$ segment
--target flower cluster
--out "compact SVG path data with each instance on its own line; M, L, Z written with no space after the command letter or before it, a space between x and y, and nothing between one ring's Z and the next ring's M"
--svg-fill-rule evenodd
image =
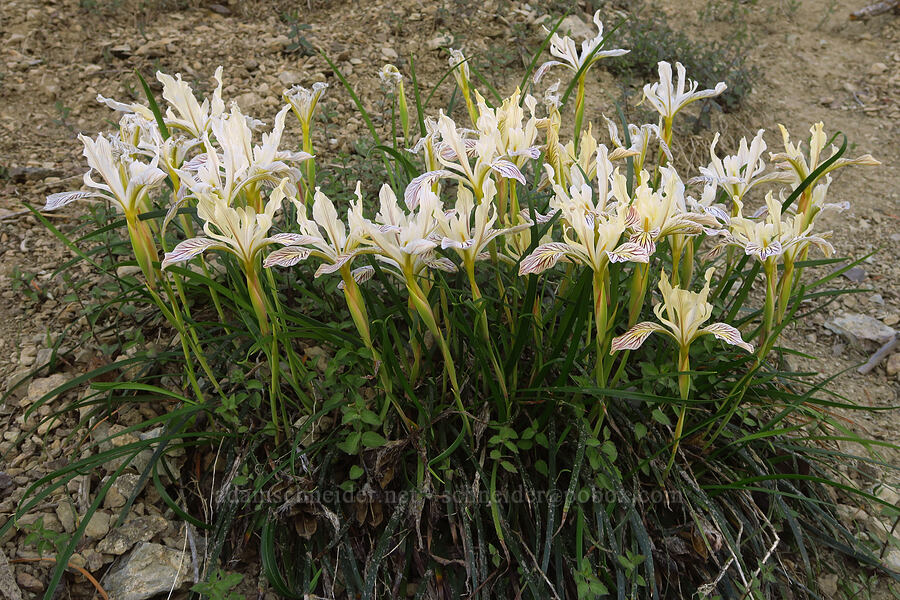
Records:
M708 322L715 311L709 297L715 269L706 268L702 292L693 292L695 249L711 241L705 260L721 260L726 273L743 254L763 265L768 284L758 359L771 349L771 334L783 319L798 279L797 267L813 246L830 255L828 234L817 230L816 216L824 209L832 171L843 166L879 164L871 156L833 161L810 182L810 175L822 164L826 138L821 124L814 125L808 153L792 142L783 127L784 151L770 156L774 171L764 161L763 131L740 143L736 156L717 155L718 133L710 145L710 164L698 167L699 175L686 181L673 164L674 119L688 104L723 93L725 83L699 92L681 64L658 63L660 80L644 87L644 100L659 113L659 123L625 125L627 145L619 138L619 127L607 118L608 144L596 140L592 124L582 129L586 70L594 61L628 51L603 49L603 26L595 15L598 34L578 48L572 39L554 34L550 45L554 59L539 67L535 82L550 68L562 64L578 74L574 137L563 144L557 88L552 85L545 108L531 95L518 90L491 107L472 85L464 54L451 50L450 62L472 123L460 126L448 113L421 119L423 135L410 151L410 161L420 154L424 168L403 187L383 184L376 201L365 198L359 183L344 213L316 184L313 142L316 108L327 85L287 89L271 130L223 100L221 67L212 97L199 103L182 78L158 73L167 105L165 113L100 97L109 106L124 113L118 136L81 137L90 169L84 179L87 190L50 195L46 211L86 197L106 197L125 215L138 262L151 288L167 277L166 269L212 251L233 254L246 279L247 291L262 333L269 333L274 297L260 283L266 268L291 267L310 258L320 263L314 277L336 273L361 340L378 362L379 350L371 334L364 297L359 288L379 269L393 276L407 295L411 322L422 325L439 347L460 414L467 414L440 310L430 294L437 272L465 271L474 303L476 330L491 348L490 328L476 276L477 264L485 262L523 277L540 275L566 286L580 268L592 274L592 313L596 384L607 386L616 353L637 350L654 331L666 334L676 343L682 396L690 394L689 348L704 333L751 353L755 349L732 324ZM400 70L390 64L379 73L388 93L399 94L404 138L409 138L409 114ZM140 218L154 206L150 194L168 178L172 191L164 221ZM303 139L298 152L281 148L287 113L298 118ZM159 261L158 250L177 214L181 219L182 240ZM662 295L653 309L656 321L639 321L652 280ZM410 331L411 379L415 379L421 354L420 335ZM762 210L745 214L756 190L768 186ZM194 206L203 235L195 235L189 212ZM498 356L490 356L502 386L504 377ZM521 198L527 193L539 199L526 207ZM627 299L621 313L613 296Z

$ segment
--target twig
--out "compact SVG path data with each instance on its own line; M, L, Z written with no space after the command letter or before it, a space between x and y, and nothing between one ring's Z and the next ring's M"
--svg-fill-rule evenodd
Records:
M109 600L108 594L106 592L97 580L85 569L68 562L66 567L76 570L85 577L88 581L92 583L95 588L104 600ZM38 562L57 562L55 558L19 558L8 561L11 563Z
M887 12L892 9L900 7L900 0L885 0L867 6L850 14L850 20L861 20Z
M892 339L884 344L872 354L868 361L857 369L859 373L866 374L873 370L882 360L887 357L900 342L897 335L895 334Z

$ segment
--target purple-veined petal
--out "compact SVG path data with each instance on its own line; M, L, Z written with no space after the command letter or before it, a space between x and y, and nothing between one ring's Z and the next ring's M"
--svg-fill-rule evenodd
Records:
M470 248L474 243L474 239L469 239L461 242L450 238L445 237L441 239L441 243L440 245L442 249L446 249L451 248L463 250Z
M338 256L334 263L322 263L313 276L317 278L324 274L330 274L339 270L353 258L357 255L354 251L346 254L342 254Z
M452 273L457 271L458 269L455 263L447 258L443 257L423 261L430 268Z
M171 251L166 253L160 267L164 269L172 264L189 260L200 254L208 249L215 248L223 248L222 243L210 238L198 237L185 240L181 242Z
M658 233L658 229L649 232L643 231L638 231L629 238L629 243L634 243L646 250L647 254L651 255L655 252L656 246L654 240L654 231Z
M529 255L523 259L520 264L519 275L532 274L538 274L555 265L570 250L567 244L559 242L550 242L539 246Z
M655 322L645 321L635 325L623 334L614 338L611 343L611 354L617 351L626 350L637 350L652 333L666 330L663 326Z
M624 262L628 261L645 263L649 262L650 253L641 245L630 242L625 242L615 249L607 252L610 262Z
M268 268L274 266L289 267L293 266L306 259L312 251L308 248L297 246L287 246L276 250L269 254L263 262L263 267Z
M480 261L487 260L491 259L491 255L490 252L481 252L476 255L474 259L476 261Z
M526 185L526 181L524 176L513 162L503 159L496 159L489 167L506 179L514 179L518 181L523 185Z
M539 224L545 224L553 219L558 210L552 210L545 215L535 211L535 221ZM528 222L529 226L531 225L531 217L529 209L525 208L520 210L519 215L524 221Z
M370 280L374 275L375 271L373 267L368 265L351 270L351 275L357 284L362 284ZM345 286L343 279L338 285L338 289L343 290Z
M182 187L178 194L177 193L176 201L171 204L164 218L162 226L162 231L166 231L170 222L176 215L180 207L184 204L188 197L185 193L181 193L185 188Z
M404 193L404 200L407 206L411 210L415 210L421 201L422 195L426 191L431 191L430 186L435 182L444 177L450 176L453 174L446 170L436 170L424 173L411 180Z
M51 211L59 209L75 201L89 197L96 197L97 193L82 191L72 191L70 192L62 192L52 194L46 197L46 202L41 211Z
M781 254L783 250L781 243L778 241L773 241L773 242L764 247L758 243L752 242L745 245L745 254L756 256L760 261L764 261L770 257Z
M427 239L415 239L409 241L401 248L404 253L415 255L422 255L432 250L437 246L437 242Z
M617 148L610 152L607 158L610 161L622 160L621 159L640 155L640 152L633 150L629 148Z
M739 330L732 326L724 323L713 323L701 329L699 333L706 333L714 335L718 339L730 344L740 347L752 353L753 349L752 344L744 341Z
M535 71L533 78L534 83L538 83L540 80L551 67L564 64L559 61L552 60L544 63Z
M287 246L300 246L314 243L321 240L319 237L294 233L280 233L267 237L265 241L280 244Z

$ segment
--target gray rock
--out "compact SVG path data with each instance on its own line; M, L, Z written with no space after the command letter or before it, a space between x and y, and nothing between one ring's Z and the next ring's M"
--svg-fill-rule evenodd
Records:
M75 519L75 512L72 506L67 502L63 501L58 504L55 510L57 517L66 533L72 533L76 530Z
M819 591L827 598L835 597L838 587L838 575L833 573L820 575L818 578Z
M112 515L109 513L98 511L93 514L84 531L84 535L89 538L97 539L106 536L109 531Z
M136 543L149 542L153 537L166 529L168 525L168 521L160 515L149 515L142 517L135 518L127 522L120 527L111 531L97 546L97 551L107 554L121 555L131 549Z
M158 544L144 542L137 545L134 550L109 572L102 583L110 598L116 600L146 600L160 593L167 592L174 587L178 590L186 581L186 577L189 570L189 556L177 550Z
M843 276L851 281L856 283L860 283L866 279L867 273L865 269L859 266L855 266L842 273Z
M436 36L428 41L426 45L429 49L433 50L437 50L441 48L451 46L453 39L451 35L444 33Z
M885 557L884 561L886 566L890 569L896 572L900 573L900 550L895 549L891 549Z
M10 396L17 400L21 398L25 395L28 388L26 384L24 383L31 371L31 369L27 367L22 367L11 374L6 381L5 392L11 392Z
M21 406L29 406L56 388L67 382L69 378L65 374L58 373L47 377L33 380L29 385L24 399L19 402Z
M254 92L246 92L236 97L235 100L240 107L245 111L248 111L261 105L264 103L264 99Z
M0 592L3 598L10 600L22 600L22 594L14 578L13 572L9 565L7 558L2 549L0 549Z
M879 320L869 316L857 313L845 313L825 323L825 327L843 337L850 343L862 348L870 347L872 344L880 346L890 341L897 332Z
M128 499L134 492L140 479L140 475L133 473L122 473L117 478L108 491L104 499L104 508L120 508L125 505Z
M888 358L886 365L886 371L889 376L895 376L900 374L900 352L895 353Z

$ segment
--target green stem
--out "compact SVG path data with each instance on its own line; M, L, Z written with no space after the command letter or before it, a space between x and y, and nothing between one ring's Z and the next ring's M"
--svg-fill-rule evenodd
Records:
M683 432L686 414L687 402L690 392L691 383L689 355L689 346L680 348L678 358L678 365L679 373L678 377L679 385L679 390L682 403L679 409L679 415L674 432L673 449L665 470L663 478L667 478L675 460Z
M587 71L586 69L578 79L575 108L574 134L575 148L577 154L580 144L580 139L584 114L585 102L585 83Z
M475 279L474 266L474 259L468 259L464 261L470 285L473 301L478 305L476 317L476 329L480 330L494 370L497 381L500 386L504 399L505 404L503 414L498 415L501 421L505 421L509 416L510 409L509 404L509 395L505 379L505 374L496 357L490 335L488 324L486 307L481 301L482 295Z

